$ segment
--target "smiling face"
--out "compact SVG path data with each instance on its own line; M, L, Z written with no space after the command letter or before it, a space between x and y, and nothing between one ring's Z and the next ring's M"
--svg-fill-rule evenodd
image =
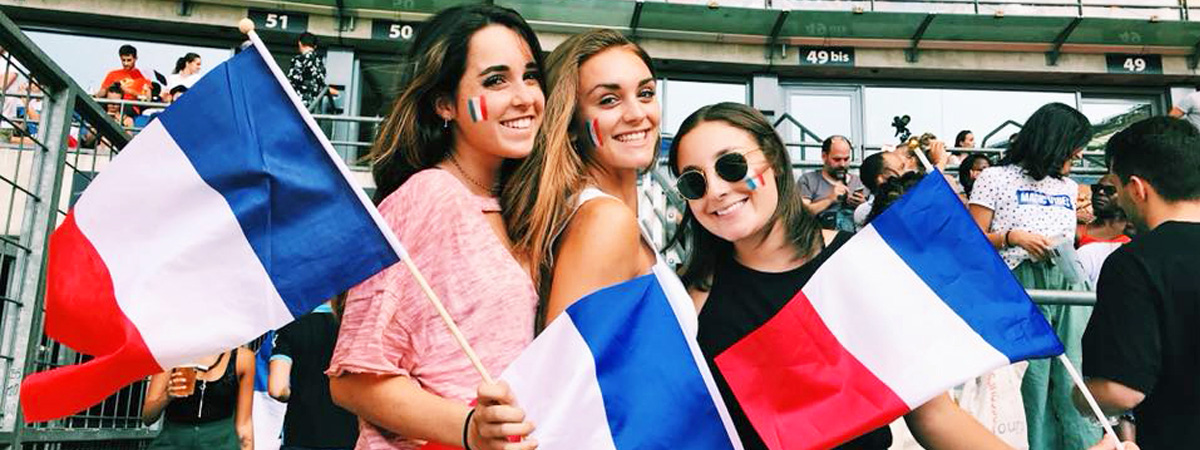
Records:
M523 158L530 153L536 133L541 123L545 99L539 81L540 75L530 47L516 32L502 25L489 25L476 32L469 42L466 66L451 108L446 100L439 102L438 113L445 119L451 119L457 133L458 144L503 158Z
M201 68L201 58L197 57L190 62L186 63L185 68L185 72L188 74L195 74L200 72Z
M721 121L708 121L700 124L679 138L677 161L677 170L681 173L691 170L698 170L705 176L706 190L700 199L688 201L689 207L699 223L713 235L733 243L758 237L773 217L778 203L778 193L773 171L763 151L751 151L760 148L759 143L746 131ZM762 174L763 185L753 189L744 181L729 182L718 176L714 169L714 163L719 157L731 152L743 153L746 157L749 174Z
M641 169L652 163L658 142L661 111L658 101L655 78L641 58L630 47L615 47L603 51L588 59L580 66L578 101L576 115L582 139L591 142L594 159L605 170Z

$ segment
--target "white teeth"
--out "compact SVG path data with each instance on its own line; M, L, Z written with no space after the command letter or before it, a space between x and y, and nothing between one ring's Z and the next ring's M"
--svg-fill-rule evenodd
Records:
M615 136L615 139L621 142L629 142L641 140L645 138L647 134L647 131L641 131L639 132L627 133Z
M740 208L746 201L746 199L743 199L713 213L719 217L727 215Z
M521 118L507 121L502 121L501 125L509 128L522 130L530 128L533 122L533 118L528 117Z

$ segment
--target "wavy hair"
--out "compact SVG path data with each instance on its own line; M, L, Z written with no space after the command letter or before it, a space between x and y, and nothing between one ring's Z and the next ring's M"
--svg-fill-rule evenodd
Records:
M778 193L778 201L775 211L765 227L764 240L777 225L785 228L788 242L792 244L798 258L813 254L822 245L817 219L802 208L801 196L797 189L787 149L771 124L759 111L741 103L725 102L703 107L689 115L681 125L672 142L668 158L670 170L674 176L679 177L678 159L681 139L698 126L707 122L722 122L743 131L753 138L770 164ZM702 226L688 206L684 213L683 221L668 245L680 245L685 240L689 241L687 257L681 269L681 278L688 287L708 291L711 286L711 277L718 261L732 258L733 247L732 243L716 236Z
M1070 106L1060 103L1050 103L1041 107L1031 115L1019 133L1019 137L1011 146L998 163L997 166L1014 165L1020 166L1028 176L1038 181L1048 177L1059 179L1066 175L1061 170L1076 149L1083 148L1090 140L1092 136L1091 126L1086 116Z
M577 115L580 68L587 60L608 49L623 48L636 54L654 76L655 72L652 60L642 48L617 31L598 29L572 36L557 47L546 59L546 83L549 87L543 121L530 156L523 160L512 175L512 179L521 181L505 185L501 198L505 224L516 253L525 256L530 263L535 286L545 295L553 263L552 258L556 238L568 221L578 194L586 184L586 171L597 164Z
M402 65L399 86L404 86L402 93L397 97L387 118L382 124L368 156L371 162L376 189L374 201L379 203L397 189L415 173L434 166L444 160L452 150L454 136L435 112L436 101L447 96L455 96L466 67L470 39L478 30L493 24L505 26L518 34L529 47L538 67L542 67L541 47L532 29L518 13L510 9L491 5L473 4L452 7L438 12L418 33L407 62ZM502 170L501 183L507 178L502 175L511 171L511 162L505 162L509 170Z

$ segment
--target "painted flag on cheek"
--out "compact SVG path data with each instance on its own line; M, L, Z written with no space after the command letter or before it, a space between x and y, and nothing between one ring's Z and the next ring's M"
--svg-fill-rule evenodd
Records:
M478 96L468 99L468 106L472 121L476 123L487 120L487 109L485 96Z
M765 184L764 172L758 174L747 178L745 182L749 188L754 191Z
M747 446L783 450L832 448L883 426L965 380L1018 361L1060 355L1064 350L1053 330L981 232L939 172L934 172L853 237L843 235L778 287L731 285L730 290L744 293L734 301L717 303L711 296L702 313L699 339L739 432Z
M593 146L597 148L602 147L603 143L600 132L599 127L598 119L593 118L590 122L589 120L586 125L589 137Z

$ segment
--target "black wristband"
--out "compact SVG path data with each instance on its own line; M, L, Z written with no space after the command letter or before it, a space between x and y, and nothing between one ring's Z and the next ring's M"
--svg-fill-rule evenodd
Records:
M1011 229L1007 231L1006 230L1004 237L1004 247L1006 248L1010 246L1011 246L1010 239L1009 241L1009 236L1012 230Z
M470 428L471 419L476 409L472 408L468 413L465 420L463 429L462 440L462 446L464 450L471 450L469 446L468 439L468 435Z

